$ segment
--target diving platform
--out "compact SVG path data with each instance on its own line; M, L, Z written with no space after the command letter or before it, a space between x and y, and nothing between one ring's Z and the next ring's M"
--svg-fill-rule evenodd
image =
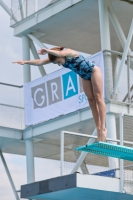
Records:
M133 161L133 148L132 148L125 146L113 144L105 142L97 142L95 143L86 145L76 148L76 150L83 151L94 154L97 154L102 156L106 156L113 157L126 160Z
M107 199L110 200L114 199L121 200L132 200L132 195L127 194L119 192L119 179L116 178L102 177L94 175L85 175L74 173L76 174L72 174L41 181L21 186L21 198L32 199L42 199L57 200L55 199L62 200L79 200L84 199L91 200L93 199L98 200L99 198L103 200Z

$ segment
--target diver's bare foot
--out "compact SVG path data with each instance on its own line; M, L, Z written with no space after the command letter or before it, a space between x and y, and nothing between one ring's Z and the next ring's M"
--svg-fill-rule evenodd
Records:
M103 129L101 130L100 141L105 142L106 142L107 129L105 127L104 131Z
M101 129L97 129L97 137L96 142L99 142L101 139Z

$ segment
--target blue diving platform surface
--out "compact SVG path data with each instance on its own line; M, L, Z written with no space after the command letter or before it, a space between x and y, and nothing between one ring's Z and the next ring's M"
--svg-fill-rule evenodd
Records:
M99 142L101 141L94 143L86 145L76 148L76 150L83 151L94 154L98 154L102 156L106 156L113 157L126 160L133 161L133 148L132 148L125 146L118 145L110 143L104 142Z
M75 174L77 173L73 174L72 174L53 178L37 182L31 183L21 186L21 198L28 199L34 199L39 200L37 199L52 200L133 200L133 195L119 192L120 189L119 184L120 183L119 179L115 178L104 177L89 175Z

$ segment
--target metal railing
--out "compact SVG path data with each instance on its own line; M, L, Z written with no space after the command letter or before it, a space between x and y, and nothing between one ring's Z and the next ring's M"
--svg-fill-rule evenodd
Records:
M131 104L133 100L133 56L129 55L127 55L127 60L126 58L125 64L121 73L120 79L118 85L116 92L113 94L116 81L120 67L120 65L122 58L123 53L118 52L110 50L104 50L103 53L104 57L105 73L104 72L105 76L104 79L105 83L104 86L105 84L104 90L105 88L105 99L109 100L110 99L115 101L124 102L128 104Z
M17 86L9 84L1 83L0 84L0 126L12 128L18 129L22 129L21 130L25 128L24 108L24 101L23 86Z
M18 20L16 21L20 21L29 16L44 8L45 8L49 7L58 2L62 0L44 0L46 1L38 0L12 0L11 3L11 8L12 14L15 18L16 19ZM10 24L12 25L16 23L12 18Z
M109 163L107 157L106 157L85 152L78 152L76 151L76 147L82 146L88 144L92 144L97 137L96 135L96 131L94 131L92 135L82 134L84 133L78 133L66 131L61 131L60 140L60 156L61 168L60 174L62 175L74 173L78 170L78 172L80 171L84 174L87 170L84 170L82 164L83 163L85 167L89 169L89 166L92 166L95 172L92 173L88 170L88 174L104 176L108 176L114 178L120 179L120 192L124 193L125 192L131 194L133 194L133 165L131 161L124 160L120 159L116 159L118 160L118 168L113 169L109 167ZM129 115L124 115L120 114L119 117L119 129L117 126L117 139L107 138L107 142L111 142L133 148L133 133L132 129L133 123L133 116ZM65 167L66 169L68 165L69 170L70 171L66 173ZM114 172L113 176L108 174L113 171L115 171Z

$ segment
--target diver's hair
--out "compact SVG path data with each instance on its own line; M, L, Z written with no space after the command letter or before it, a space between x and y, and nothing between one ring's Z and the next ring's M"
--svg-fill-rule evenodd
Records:
M56 59L58 57L51 54L48 54L49 60L52 62L54 62ZM54 47L49 50L52 50L61 51L66 47L60 46L62 47Z

